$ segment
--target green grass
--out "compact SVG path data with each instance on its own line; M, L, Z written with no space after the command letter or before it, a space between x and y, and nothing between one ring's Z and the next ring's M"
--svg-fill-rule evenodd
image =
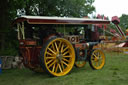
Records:
M88 63L82 68L78 68L74 67L70 74L67 75L62 77L52 77L50 76L46 73L38 74L40 73L35 73L27 69L19 69L7 70L3 70L3 72L0 76L0 85L128 85L128 55L127 55L120 53L105 53L106 55L106 63L103 69L99 70L92 70Z

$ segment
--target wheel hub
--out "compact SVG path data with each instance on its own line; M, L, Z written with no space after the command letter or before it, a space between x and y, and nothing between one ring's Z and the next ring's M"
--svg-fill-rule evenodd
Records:
M64 56L60 53L59 52L56 56L57 62L60 63L63 57Z
M96 62L100 61L99 60L99 57L95 57L94 60Z

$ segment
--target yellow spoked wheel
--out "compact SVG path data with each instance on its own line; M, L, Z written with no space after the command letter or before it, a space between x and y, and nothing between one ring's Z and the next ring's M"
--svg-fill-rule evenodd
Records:
M80 68L85 66L86 62L87 61L76 61L75 64L76 67Z
M96 70L103 68L103 67L105 63L105 57L104 53L100 50L98 49L96 49L91 52L91 56L89 56L89 62L90 66L94 69L98 69Z
M43 49L42 55L44 55L40 58L42 58L42 64L45 70L50 74L54 76L63 76L69 73L73 67L74 66L75 58L75 53L74 49L72 45L68 40L61 38L55 38L51 39L48 41Z

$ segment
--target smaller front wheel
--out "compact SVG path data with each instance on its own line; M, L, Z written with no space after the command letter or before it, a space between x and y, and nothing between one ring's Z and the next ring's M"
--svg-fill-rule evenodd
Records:
M93 51L92 49L91 56L89 56L89 63L92 68L97 70L103 68L103 67L105 63L105 57L104 53L100 50L98 49L94 49Z

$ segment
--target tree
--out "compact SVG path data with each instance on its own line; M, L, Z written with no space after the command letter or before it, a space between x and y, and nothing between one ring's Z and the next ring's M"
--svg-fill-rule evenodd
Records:
M6 32L8 27L9 27L8 24L8 15L7 17L8 13L8 7L7 0L2 0L4 1L1 0L0 3L0 17L1 15L0 22L0 47L3 51L4 48L5 38L4 32Z
M122 14L122 16L120 18L120 25L123 30L124 30L128 29L128 15L124 14Z
M19 15L23 15L23 14L27 15L31 15L48 16L54 16L71 17L82 17L86 16L94 11L95 11L95 7L91 4L95 1L93 0L0 0L0 17L1 15L0 24L0 35L3 35L1 36L0 37L1 38L0 45L0 50L5 50L5 48L9 48L11 49L14 42L16 42L16 39L13 37L17 35L14 32L14 30L10 29L12 21ZM14 40L11 40L12 39Z
M95 11L95 7L91 4L95 1L93 0L35 0L37 1L31 0L25 0L25 2L22 1L24 0L22 0L20 1L21 3L20 7L21 6L23 7L19 8L20 10L24 9L26 13L26 15L33 15L48 16L62 16L68 17L70 16L75 17L79 17L88 16L86 15L93 13L91 12ZM22 3L24 3L24 4L23 6Z

